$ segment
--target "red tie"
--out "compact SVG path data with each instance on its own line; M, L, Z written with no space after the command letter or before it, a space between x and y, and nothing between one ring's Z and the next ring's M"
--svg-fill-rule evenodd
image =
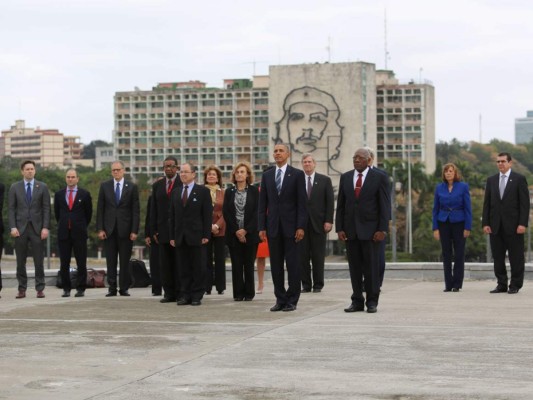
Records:
M167 196L170 198L171 193L173 185L173 181L172 180L168 180L167 187Z
M362 178L363 174L361 173L359 173L358 176L358 178L356 182L355 189L355 196L357 200L359 197L362 185Z
M73 190L69 190L68 200L68 204L69 210L72 210L73 206Z

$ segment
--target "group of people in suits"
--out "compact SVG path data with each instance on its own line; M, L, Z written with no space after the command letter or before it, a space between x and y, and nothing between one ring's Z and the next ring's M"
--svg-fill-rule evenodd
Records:
M498 153L496 161L499 173L488 178L486 182L482 216L483 232L490 236L490 242L494 263L494 272L497 279L497 286L489 293L502 293L517 294L523 285L525 267L524 246L524 234L528 226L530 205L528 184L524 176L512 170L512 155L506 152ZM465 245L472 229L472 208L468 183L462 182L460 172L454 163L446 163L442 170L442 182L435 188L433 211L433 236L441 242L445 285L444 292L459 292L462 288L464 277ZM505 262L507 253L510 261L511 277L509 282Z
M311 154L303 154L301 170L289 165L290 146L278 142L274 147L275 166L263 174L260 191L253 184L253 172L249 163L239 162L231 174L232 187L224 191L221 187L221 171L214 165L204 170L204 185L196 184L196 167L189 162L178 166L177 158L170 156L163 161L164 177L153 184L145 233L147 245L157 244L160 279L153 289L155 295L164 293L161 303L175 302L179 305L200 305L203 297L214 285L219 293L225 291L225 280L217 280L226 271L215 264L225 244L229 249L232 267L233 297L235 301L251 301L254 297L254 263L259 242L268 240L272 278L276 300L270 311L296 311L301 292L320 292L324 286L324 265L326 236L333 226L333 190L331 179L315 172L316 162ZM345 312L377 312L381 286L380 257L390 218L390 183L386 172L372 167L373 155L369 148L356 149L353 159L354 169L340 175L335 222L338 239L345 242L352 288L351 301ZM524 237L529 217L529 192L525 177L511 170L512 160L510 153L501 153L496 157L499 173L487 179L482 218L483 231L490 236L497 286L491 293L517 293L524 283ZM124 163L117 161L111 165L112 179L102 183L98 195L96 223L99 238L104 241L109 289L106 296L129 296L130 277L128 265L139 228L139 195L137 186L124 178ZM9 229L14 240L17 259L18 298L26 297L27 284L26 261L31 243L35 268L35 287L38 299L44 297L43 241L48 237L50 224L50 195L46 184L35 179L35 162L28 160L21 164L22 180L11 185L8 195ZM441 242L446 292L459 292L463 285L465 244L472 228L472 213L468 184L462 182L460 172L454 164L448 163L442 169L442 181L435 190L433 213L433 236ZM87 268L87 233L93 212L91 194L78 186L79 177L75 169L68 169L65 176L66 186L54 194L54 212L58 225L58 240L64 297L70 296L71 287L69 273L71 254L75 256L78 272L76 297L84 296ZM512 276L509 283L504 259L508 252ZM0 182L0 212L3 205L4 187ZM215 237L223 238L222 245L217 245ZM214 262L214 270L207 272Z

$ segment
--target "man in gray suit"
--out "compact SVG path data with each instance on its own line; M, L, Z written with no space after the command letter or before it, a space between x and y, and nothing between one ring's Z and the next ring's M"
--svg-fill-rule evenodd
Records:
M107 276L109 290L105 297L117 296L117 284L118 284L120 296L130 296L128 291L130 283L129 261L132 253L133 243L137 238L140 222L140 208L138 188L133 182L124 179L125 169L124 164L120 161L114 161L111 166L113 179L103 182L100 187L97 206L97 214L96 225L99 239L103 240L106 254ZM119 278L117 282L117 268L118 262L117 258L120 259L120 267Z
M331 179L327 176L315 172L316 162L311 154L304 154L302 157L302 165L305 175L305 188L307 195L307 199L306 206L308 214L308 219L304 237L302 241L301 269L302 291L304 293L312 291L315 293L321 292L324 286L324 268L327 234L332 230L334 207L334 193Z
M44 250L43 241L49 236L50 218L50 194L47 186L42 182L35 180L35 161L27 160L21 163L22 180L11 185L8 195L8 216L11 236L15 239L15 246L17 265L18 294L16 298L26 298L27 279L26 263L29 243L32 245L35 274L35 286L38 298L44 298L45 279L44 274Z

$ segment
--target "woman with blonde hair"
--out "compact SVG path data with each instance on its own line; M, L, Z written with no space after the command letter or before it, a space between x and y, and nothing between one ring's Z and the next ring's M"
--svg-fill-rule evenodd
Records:
M444 292L459 292L462 287L464 276L465 249L466 239L470 234L472 227L472 215L471 202L468 183L461 182L460 172L453 163L446 163L442 170L442 183L438 184L435 190L433 212L433 235L436 240L440 240L442 251L445 285Z

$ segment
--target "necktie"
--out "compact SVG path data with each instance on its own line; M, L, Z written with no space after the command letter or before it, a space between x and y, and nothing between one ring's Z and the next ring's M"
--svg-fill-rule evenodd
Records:
M185 206L187 202L188 196L188 185L184 186L184 192L183 190L182 200L183 206Z
M278 194L280 193L282 184L281 177L281 169L278 169L277 172L275 179L275 182Z
M312 177L308 176L307 189L307 196L309 200L310 198L312 189L312 185L311 178Z
M170 198L171 193L173 184L172 186L173 181L172 180L168 180L167 185L167 196Z
M363 174L361 173L359 173L358 176L358 178L356 182L355 191L355 196L357 200L359 197L362 185L362 178Z
M31 188L31 184L29 183L27 183L26 198L28 204L32 203L31 202L32 197Z
M504 192L506 184L506 175L502 175L501 178L499 187L500 197L502 200Z
M68 204L69 210L72 210L73 206L73 191L71 188L69 191L68 200Z
M115 193L116 205L118 205L120 201L120 183L117 183L116 186Z

